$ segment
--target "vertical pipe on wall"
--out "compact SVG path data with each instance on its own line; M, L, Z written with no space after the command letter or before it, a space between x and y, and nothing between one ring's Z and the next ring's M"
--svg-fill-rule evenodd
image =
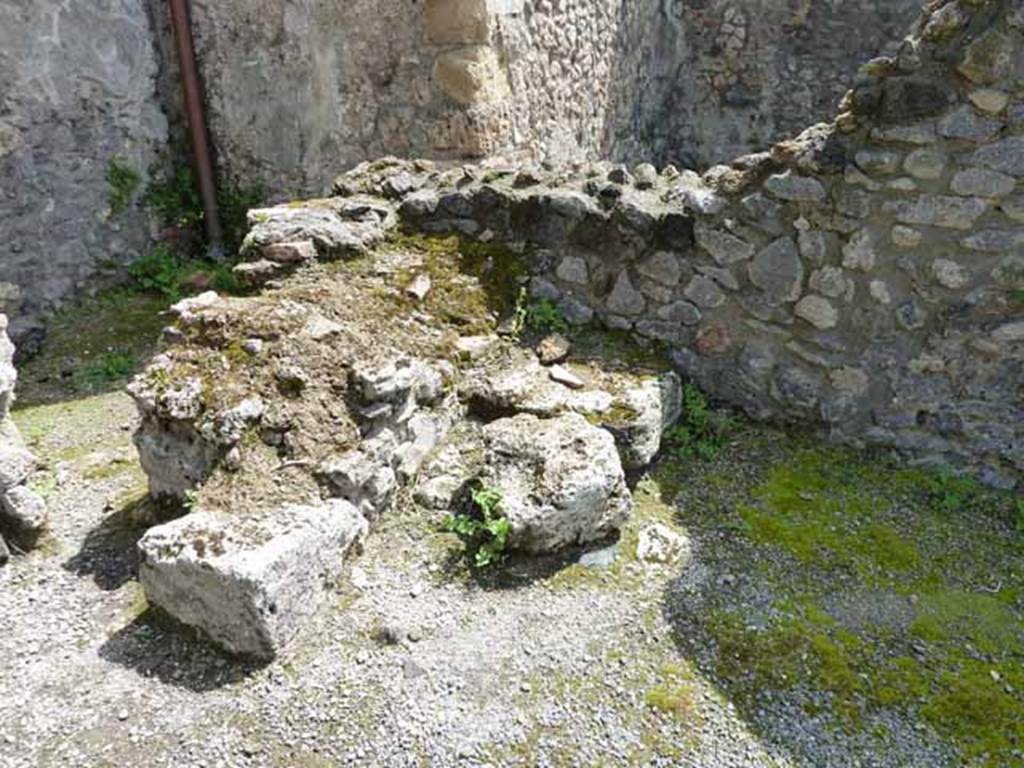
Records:
M203 98L197 69L187 0L169 0L171 20L175 38L184 94L186 115L200 197L203 206L206 235L210 252L218 257L223 255L223 236L217 201L216 186L209 135L204 113Z

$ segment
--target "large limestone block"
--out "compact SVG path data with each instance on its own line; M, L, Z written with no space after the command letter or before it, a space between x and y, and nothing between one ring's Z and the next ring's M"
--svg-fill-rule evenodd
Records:
M369 210L359 219L349 218L348 212L336 210L326 207L290 207L286 205L249 211L248 220L251 228L241 246L244 255L263 253L270 247L298 243L313 243L317 255L333 258L345 257L364 253L368 248L382 239L391 222L384 219L375 211ZM305 257L309 255L307 246L303 246Z
M289 505L263 516L235 516L208 511L195 512L170 523L153 528L140 540L140 578L148 601L184 623L197 628L232 653L264 660L272 660L319 608L329 587L339 578L347 551L366 534L367 522L351 504L342 500L331 500L317 506Z
M155 499L180 499L207 479L220 459L221 453L217 446L202 439L193 426L187 422L163 421L152 417L143 419L134 436L134 440L142 467L147 475L150 495Z
M632 504L614 439L610 433L592 425L580 414L569 414L547 420L524 414L491 422L484 428L485 456L482 478L488 485L499 488L503 494L501 508L510 523L510 547L532 553L550 552L568 546L601 540L620 529L631 513Z
M452 99L460 104L468 106L497 103L506 99L510 92L507 76L494 49L487 46L477 46L450 52L438 57L434 65L433 77L438 86Z
M427 0L425 10L425 19L428 37L432 43L443 45L462 44L479 44L488 42L490 34L490 24L491 18L486 0Z
M46 528L48 518L46 503L40 496L26 486L20 485L0 494L0 518L19 544L24 547L32 547Z
M24 482L37 467L36 459L26 447L13 421L9 416L0 421L0 492L5 491Z

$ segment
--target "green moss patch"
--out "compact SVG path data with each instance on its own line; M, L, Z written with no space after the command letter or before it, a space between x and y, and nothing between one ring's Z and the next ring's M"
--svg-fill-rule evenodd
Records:
M1013 524L1015 498L984 489L972 480L945 474L897 468L880 459L775 433L774 441L757 439L727 452L702 474L689 463L674 462L661 467L656 475L676 491L681 523L714 544L708 588L687 620L706 667L728 695L757 722L773 696L784 695L802 703L809 716L826 716L837 729L855 731L869 727L884 710L925 724L960 753L967 764L982 766L1022 766L1024 757L1024 538ZM726 573L740 585L723 589L715 573Z
M160 315L167 307L167 301L159 297L136 295L123 291L108 291L52 316L47 325L47 334L39 354L27 361L19 371L18 399L16 406L20 408L78 398L123 387L129 377L138 370L155 349L160 332L167 319Z
M463 335L483 334L492 332L500 319L512 314L521 300L523 283L527 273L524 257L501 245L484 243L456 235L434 237L406 235L396 235L391 242L392 247L411 250L422 255L422 267L399 270L393 278L393 287L403 292L418 274L425 274L431 279L431 288L420 305L421 309L458 328ZM412 303L413 298L403 297L405 302Z

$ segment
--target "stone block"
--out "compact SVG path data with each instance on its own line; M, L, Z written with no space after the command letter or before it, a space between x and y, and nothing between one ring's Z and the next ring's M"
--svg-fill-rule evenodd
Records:
M152 529L139 541L140 561L139 575L147 600L186 625L197 628L229 652L266 661L277 656L321 606L330 587L339 579L347 552L366 534L367 522L351 504L342 500L331 500L316 506L289 505L259 516L200 511Z
M488 8L487 0L426 0L425 13L425 20L428 38L433 43L441 45L460 45L483 44L489 41L491 29L491 15Z
M642 295L632 284L627 271L623 270L619 275L612 291L606 301L607 310L616 314L630 316L640 315L644 310L646 303Z
M989 207L989 203L980 198L965 198L936 195L922 195L915 199L889 202L882 207L885 212L893 214L900 223L915 225L927 225L968 231ZM1024 158L1022 158L1022 172L1024 172Z
M828 299L815 295L807 295L796 304L794 311L796 315L820 330L827 330L833 328L838 324L839 314L832 303Z
M976 150L969 158L968 162L1018 178L1024 177L1024 136L1012 136Z
M535 554L602 540L618 531L630 516L632 503L614 438L608 431L593 426L580 414L567 414L550 420L525 414L492 422L484 428L485 453L483 481L502 492L501 511L510 522L509 544L512 548Z
M811 203L822 202L825 198L825 189L821 182L814 178L801 176L788 171L786 173L773 175L764 182L764 189L775 197L786 201Z
M797 245L791 238L785 237L776 240L760 251L749 265L749 276L752 283L766 293L772 299L778 302L793 302L798 299L802 291L804 271Z
M0 421L0 493L24 482L37 467L37 463L35 458L25 445L13 421L9 416Z
M742 239L732 234L715 229L703 223L698 223L695 228L695 236L697 244L709 253L715 261L721 265L727 265L748 260L756 253L754 246Z
M1009 75L1013 71L1014 56L1019 54L1012 36L997 29L990 29L969 45L965 51L961 62L957 68L959 72L973 82L980 84L991 84Z
M916 178L927 180L933 180L941 178L947 162L947 156L941 151L930 148L923 148L911 152L904 161L904 170Z
M969 279L969 275L966 269L959 264L949 259L944 259L940 258L932 262L931 267L932 273L938 283L944 287L950 289L958 289L966 285Z
M637 264L637 273L665 286L676 286L680 281L682 274L682 269L678 258L672 253L665 251L657 251L644 259Z
M711 309L721 306L725 301L725 296L723 292L714 281L702 275L697 275L691 279L684 292L687 299L702 309Z
M23 546L32 546L46 528L48 515L45 501L37 494L22 484L9 489L0 495L0 517L4 522L8 530L12 532L16 541Z
M507 77L495 50L487 46L477 46L446 53L438 57L435 63L433 73L434 80L446 95L459 104L466 106L498 103L509 97L509 87Z
M999 172L976 168L970 168L958 172L951 181L951 190L954 194L970 197L993 198L1000 198L1009 194L1015 189L1016 183L1015 179Z
M618 399L618 410L627 415L617 419L616 423L604 425L615 436L623 466L627 469L640 469L649 465L660 449L663 433L680 418L682 405L682 387L678 375L670 372L647 380L623 392Z
M973 104L979 109L989 114L999 114L1005 109L1009 101L1009 97L1007 93L999 90L984 88L980 88L969 92L968 97Z
M574 256L566 256L559 264L556 270L556 275L561 281L583 286L587 285L589 280L589 272L587 264L583 258Z
M993 138L999 133L1003 126L1001 121L988 117L979 116L971 106L964 105L941 120L938 125L939 134L946 138L982 143Z

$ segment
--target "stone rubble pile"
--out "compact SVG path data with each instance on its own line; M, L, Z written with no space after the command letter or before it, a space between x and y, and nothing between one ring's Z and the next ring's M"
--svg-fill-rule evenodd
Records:
M441 168L425 161L382 160L361 165L336 180L333 199L308 204L312 211L372 210L375 227L425 233L453 233L521 251L534 296L555 302L568 322L629 330L642 341L666 344L677 368L713 395L760 418L817 424L831 437L854 444L893 448L920 462L974 467L987 483L1013 488L1024 469L1024 413L1019 396L1024 350L1024 31L1014 3L994 2L931 5L897 55L868 63L831 123L814 126L793 140L700 173L641 165L632 170L606 163L527 167L495 158L477 166ZM294 205L255 212L248 253L260 260L296 214ZM355 233L349 213L337 214L334 225Z
M371 318L359 319L358 306L383 290L384 278L372 277L362 288L342 270L334 276L350 293L342 303L356 313L346 325L326 317L316 305L283 298L226 299L208 293L174 305L175 325L165 332L170 345L129 387L142 417L135 439L152 497L188 503L192 511L177 520L151 528L140 541L140 579L149 601L233 652L263 660L276 657L338 580L346 556L406 489L436 520L465 508L467 489L481 483L502 491L502 512L510 523L509 549L538 555L613 537L633 509L625 472L644 468L659 450L663 432L680 416L681 382L676 373L627 373L571 362L566 339L544 338L537 353L506 336L461 336L442 344L429 320L419 326L429 343L415 355L402 347L407 338L385 338ZM204 488L235 482L241 490L226 497L205 497ZM262 483L272 489L265 498L251 491ZM331 420L308 413L324 406ZM262 328L261 337L246 336L249 328ZM242 341L229 341L220 334L241 334ZM393 311L404 312L399 295Z
M8 561L10 554L10 544L21 550L31 549L45 529L48 517L45 501L26 484L38 467L37 459L26 446L10 414L17 376L13 363L15 349L7 335L7 317L0 313L0 565Z
M131 386L144 420L136 440L154 495L182 498L198 492L200 504L182 520L152 529L141 542L143 583L150 600L234 650L267 659L279 652L338 573L336 566L376 519L406 493L427 510L456 510L475 482L501 489L513 547L534 554L597 541L615 532L631 512L626 473L648 465L681 407L679 375L603 373L565 361L565 345L551 338L534 353L497 334L464 333L416 307L433 288L391 233L450 234L517 253L531 298L550 302L570 325L598 324L665 347L675 370L756 418L815 424L835 440L896 449L918 461L973 468L991 485L1013 488L1024 470L1024 303L1024 19L1013 2L933 2L897 55L868 62L832 123L813 126L795 139L704 172L600 164L522 166L496 158L477 166L449 167L385 157L339 176L331 198L252 211L238 276L269 291L250 299L222 299L211 293L179 304L171 348ZM685 546L652 532L644 539L645 558L655 562L685 557ZM351 293L329 312L323 304L341 284ZM371 315L382 299L402 309L395 317ZM238 606L221 616L201 605L206 599ZM258 309L260 331L237 336ZM255 492L263 482L274 491L264 504ZM396 274L407 275L401 289L387 283Z

